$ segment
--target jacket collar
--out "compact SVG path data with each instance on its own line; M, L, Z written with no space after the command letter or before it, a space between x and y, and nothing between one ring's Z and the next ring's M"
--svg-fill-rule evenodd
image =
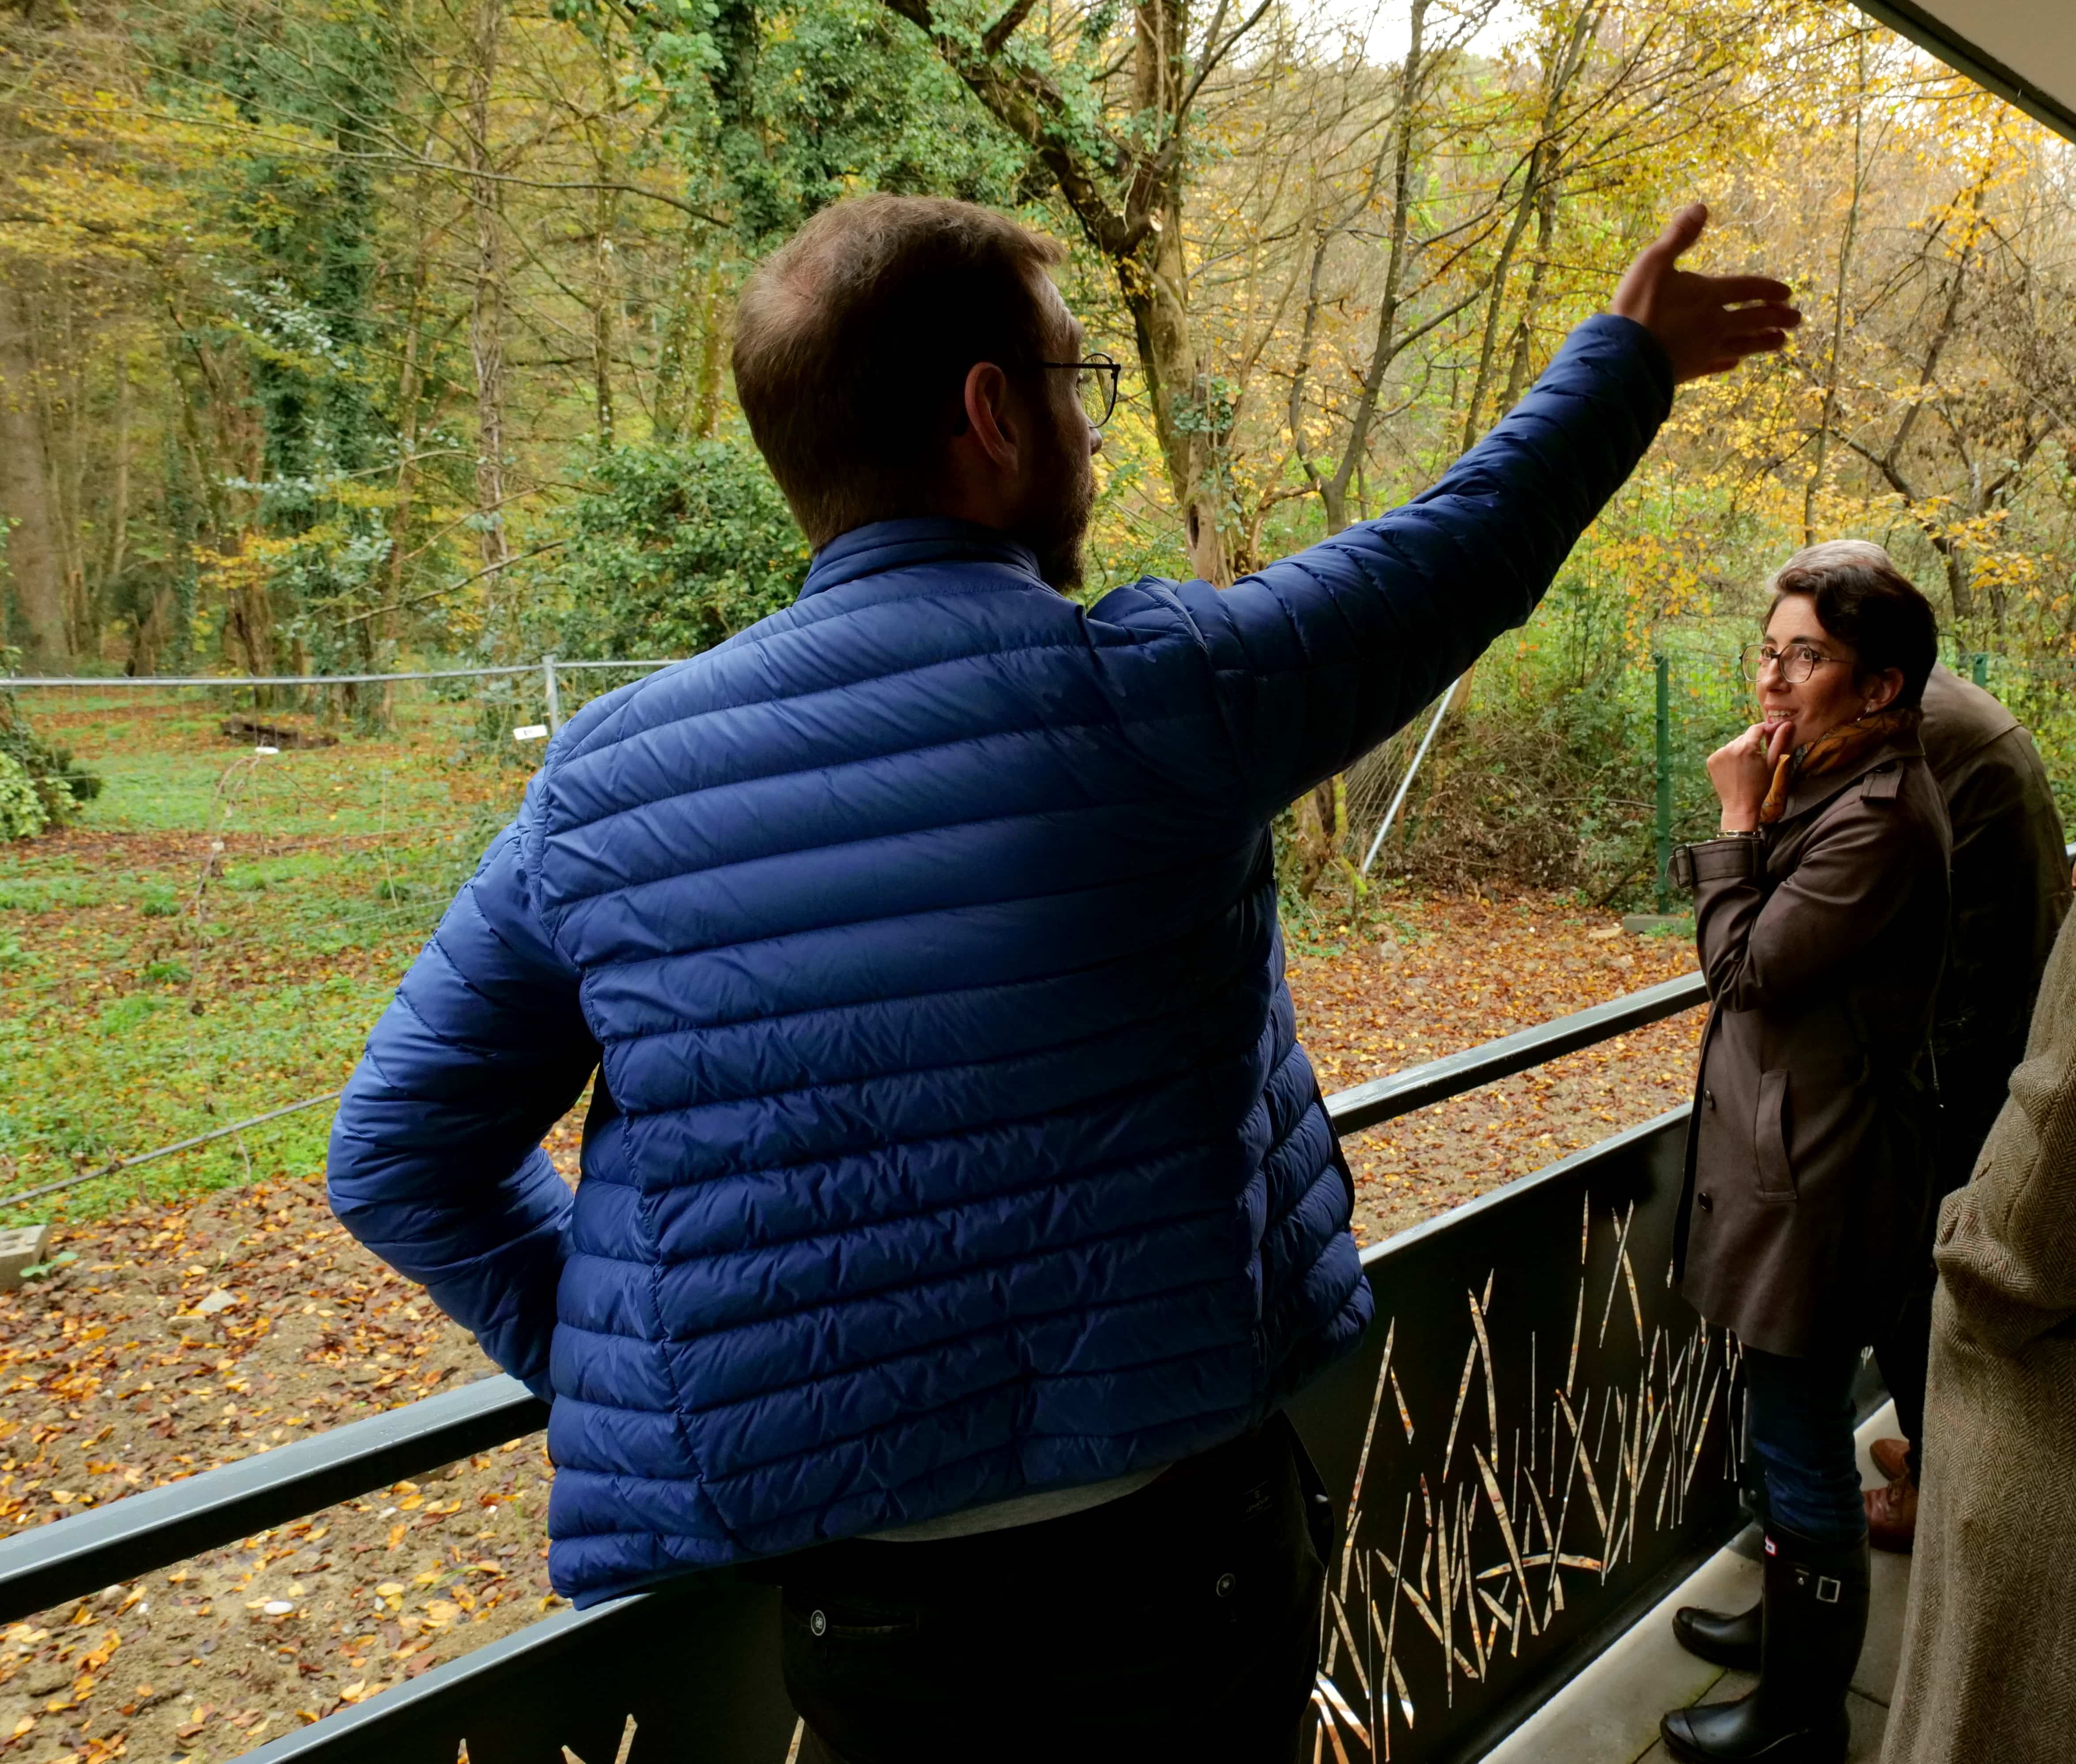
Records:
M1045 587L1035 553L1004 532L947 517L911 517L869 523L841 534L813 555L799 599L866 577L918 566L956 562L993 565L1028 579L1012 585Z
M1772 824L1776 828L1829 802L1871 772L1889 764L1924 757L1920 734L1915 729L1893 736L1872 747L1854 763L1837 772L1828 773L1797 782L1789 791L1779 821Z

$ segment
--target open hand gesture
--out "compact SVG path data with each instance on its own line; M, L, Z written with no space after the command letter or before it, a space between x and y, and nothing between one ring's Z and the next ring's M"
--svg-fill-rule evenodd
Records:
M1714 276L1680 270L1676 260L1698 240L1709 219L1706 206L1697 202L1682 209L1629 268L1618 285L1609 309L1650 329L1671 357L1675 383L1729 371L1749 355L1779 349L1801 319L1787 285L1769 278L1749 276Z

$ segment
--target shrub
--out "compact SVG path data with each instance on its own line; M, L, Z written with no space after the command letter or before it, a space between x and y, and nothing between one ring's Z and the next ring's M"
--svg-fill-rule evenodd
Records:
M81 804L100 794L102 779L74 767L69 751L47 744L29 728L12 694L0 687L0 840L31 837L54 824L62 824L75 818ZM0 662L11 669L16 659L15 651L0 652Z
M31 837L44 831L50 820L43 798L27 770L10 753L0 749L0 840Z
M717 439L599 448L585 462L589 487L566 516L566 537L558 567L567 606L562 637L563 654L596 656L685 656L705 650L795 600L806 573L809 548L762 459L741 442Z

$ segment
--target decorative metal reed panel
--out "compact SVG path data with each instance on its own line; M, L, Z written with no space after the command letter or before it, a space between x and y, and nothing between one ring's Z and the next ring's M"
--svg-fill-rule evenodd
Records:
M1579 1652L1655 1595L1667 1575L1720 1543L1737 1521L1734 1478L1742 1413L1734 1340L1704 1325L1670 1287L1671 1233L1679 1181L1684 1117L1671 1117L1621 1135L1381 1249L1368 1262L1378 1319L1364 1351L1302 1398L1293 1411L1331 1488L1346 1492L1342 1539L1330 1573L1313 1758L1339 1764L1472 1757L1570 1674Z

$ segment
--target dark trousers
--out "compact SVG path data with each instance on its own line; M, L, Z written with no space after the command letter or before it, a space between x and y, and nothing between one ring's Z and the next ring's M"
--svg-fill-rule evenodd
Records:
M1872 1345L1883 1378L1895 1405L1899 1430L1909 1442L1909 1469L1913 1479L1921 1481L1924 1413L1936 1274L1930 1247L1938 1204L1949 1193L1966 1184L2006 1094L2009 1067L1998 1077L1995 1066L1978 1072L1942 1070L1937 1182L1920 1280L1907 1293L1893 1320L1875 1337Z
M1891 1325L1876 1334L1872 1344L1882 1377L1895 1403L1899 1432L1909 1442L1908 1463L1912 1479L1921 1481L1921 1457L1933 1294L1936 1280L1929 1280L1908 1294Z
M1187 1461L1138 1492L1079 1514L971 1538L910 1544L858 1539L789 1559L782 1586L782 1654L787 1690L808 1728L802 1764L936 1764L983 1758L1004 1764L1102 1764L1171 1757L1214 1758L1235 1764L1292 1764L1308 1725L1331 1520L1293 1429L1280 1415L1254 1434Z
M1763 1476L1763 1504L1756 1503L1762 1522L1785 1528L1817 1543L1850 1544L1865 1536L1867 1529L1856 1451L1852 1389L1862 1355L1857 1347L1795 1358L1771 1355L1746 1347L1743 1357L1747 1391L1747 1486L1753 1485L1750 1467L1755 1463Z

